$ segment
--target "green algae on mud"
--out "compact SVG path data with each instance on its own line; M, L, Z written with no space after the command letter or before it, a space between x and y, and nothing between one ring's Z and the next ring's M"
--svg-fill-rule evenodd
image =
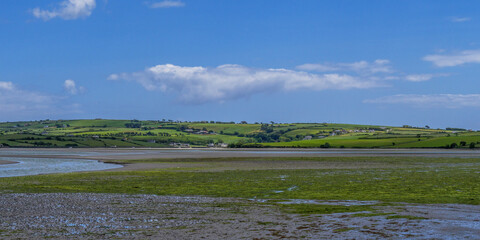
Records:
M304 199L327 200L351 200L391 202L480 204L480 161L476 159L454 158L391 158L374 157L370 158L357 158L357 161L368 162L385 162L393 165L393 167L381 168L354 168L355 158L332 158L327 161L349 162L354 166L347 169L299 169L233 170L212 172L198 171L190 168L183 171L165 169L140 171L94 172L59 174L6 178L0 178L0 193L39 193L62 192L72 193L79 192L107 193L148 194L188 196L199 195L205 196L268 199ZM209 163L216 165L215 161ZM281 158L277 161L281 163Z

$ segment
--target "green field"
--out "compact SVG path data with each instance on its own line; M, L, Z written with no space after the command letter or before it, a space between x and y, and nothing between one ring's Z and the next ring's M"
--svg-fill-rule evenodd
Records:
M243 148L256 147L301 148L475 148L480 145L480 132L462 129L431 129L427 127L417 128L407 126L401 127L346 124L320 123L241 123L208 121L196 122L177 122L169 120L155 121L121 120L91 119L93 120L47 120L24 122L6 122L0 123L0 146L7 147L153 147L168 147L177 142L177 146L188 147L228 147Z

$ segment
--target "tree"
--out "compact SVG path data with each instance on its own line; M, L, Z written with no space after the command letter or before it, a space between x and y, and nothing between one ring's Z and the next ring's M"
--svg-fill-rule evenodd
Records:
M475 147L475 143L473 142L472 141L469 145L470 150L471 149L474 149Z

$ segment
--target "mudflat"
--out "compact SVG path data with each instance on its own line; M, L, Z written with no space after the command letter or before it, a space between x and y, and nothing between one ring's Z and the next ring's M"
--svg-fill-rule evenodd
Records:
M476 150L417 149L290 149L286 148L272 149L193 149L163 148L159 149L145 148L121 148L117 149L95 148L69 149L65 148L49 149L35 148L31 149L1 149L0 157L24 157L47 158L89 159L112 163L121 164L125 167L106 171L115 171L161 169L194 168L198 171L252 170L281 169L342 169L383 168L398 167L402 166L380 163L365 163L359 162L354 164L342 162L325 162L303 161L299 159L292 161L285 160L279 161L265 161L265 158L303 158L326 157L427 157L431 158L442 157L453 157L480 158L480 151ZM222 161L227 158L249 158L249 161ZM179 161L162 162L162 159L178 159ZM202 159L215 159L219 160L200 161ZM181 161L192 158L193 162ZM121 160L130 160L128 163Z
M195 196L190 197L85 193L48 193L46 194L0 194L0 209L2 220L0 224L0 238L5 239L30 238L76 239L144 239L148 238L169 239L294 239L302 238L311 239L403 239L407 238L420 239L476 239L480 233L479 218L480 206L453 204L398 204L394 206L377 206L373 213L341 213L304 215L283 212L278 204L258 203L251 200L232 198L215 198ZM341 205L347 202L329 201L320 204ZM349 201L348 204L365 204L361 202Z
M0 160L0 165L10 164L19 163L17 162L4 160Z
M317 149L279 148L257 149L220 149L198 148L183 149L173 148L117 148L113 149L103 148L75 148L71 149L65 148L47 149L43 148L29 148L27 149L4 149L0 150L0 157L7 157L11 156L20 157L72 158L94 159L99 160L128 159L180 158L215 158L238 157L344 157L369 156L373 157L382 156L398 156L421 157L480 157L480 150L463 150L441 149Z

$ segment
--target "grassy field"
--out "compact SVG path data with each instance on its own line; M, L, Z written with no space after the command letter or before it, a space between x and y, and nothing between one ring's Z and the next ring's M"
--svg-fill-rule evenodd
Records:
M0 123L0 147L147 147L168 147L174 143L183 144L182 147L205 147L209 146L224 147L256 147L343 148L476 148L480 143L480 133L461 129L430 129L429 127L417 128L406 126L402 127L323 123L241 123L204 121L200 122L175 122L170 120L154 121L93 119L91 120L46 120L26 122L8 122Z
M336 158L301 158L249 159L157 159L130 161L136 163L146 162L151 163L177 163L177 167L165 169L153 169L146 171L126 171L74 173L5 178L0 178L0 193L19 193L80 192L143 194L172 195L186 196L195 195L265 199L305 199L328 200L374 200L386 202L480 204L480 163L479 159L402 157L363 157L359 158L347 157ZM272 169L260 170L249 170L209 171L209 169L239 161L244 162L255 161L273 164ZM287 162L297 161L316 163L332 163L343 164L343 168L308 169L308 163L305 169L275 169L275 164L283 164ZM206 167L192 167L191 162L204 163Z

